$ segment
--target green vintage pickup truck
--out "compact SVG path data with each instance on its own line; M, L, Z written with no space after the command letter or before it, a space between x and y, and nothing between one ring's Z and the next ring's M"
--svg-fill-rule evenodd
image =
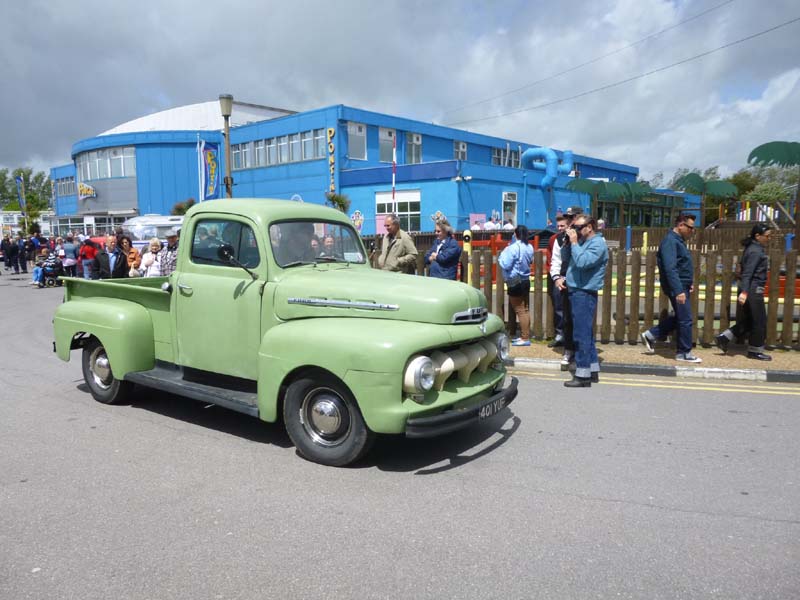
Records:
M249 414L271 423L281 419L301 456L326 465L343 466L366 454L376 433L426 437L448 433L494 415L517 396L517 379L506 376L509 344L501 319L487 312L485 298L479 291L461 283L372 270L362 241L344 214L318 205L263 199L206 201L191 208L184 221L176 271L169 277L94 281L66 278L65 300L54 317L55 350L59 358L68 362L71 350L81 349L84 379L95 400L109 404L126 400L138 383L137 394L155 388ZM315 248L311 240L332 237L335 244Z

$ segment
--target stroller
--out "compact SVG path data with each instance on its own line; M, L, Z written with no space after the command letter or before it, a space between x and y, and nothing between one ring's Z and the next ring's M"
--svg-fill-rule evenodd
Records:
M44 260L41 264L42 272L39 283L39 287L52 287L64 285L60 278L64 273L64 269L62 261L57 256L53 255Z

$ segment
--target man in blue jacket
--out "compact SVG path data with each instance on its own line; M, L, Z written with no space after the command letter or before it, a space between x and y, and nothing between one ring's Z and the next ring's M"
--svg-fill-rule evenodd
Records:
M692 354L692 329L693 319L691 308L690 296L693 291L693 278L694 270L692 256L686 245L686 241L694 234L695 216L683 213L676 218L674 227L661 242L657 255L657 263L659 268L661 289L668 296L674 313L649 330L640 335L648 354L654 353L654 344L657 339L664 338L674 330L677 330L677 349L676 360L694 363L701 363L702 359Z
M603 237L597 234L597 221L589 215L580 215L575 219L574 224L567 232L571 248L571 256L566 275L566 287L568 291L572 315L573 339L575 350L576 371L572 380L564 382L565 387L590 387L592 382L598 382L600 369L593 328L596 313L598 292L603 287L605 271L609 256L606 242Z

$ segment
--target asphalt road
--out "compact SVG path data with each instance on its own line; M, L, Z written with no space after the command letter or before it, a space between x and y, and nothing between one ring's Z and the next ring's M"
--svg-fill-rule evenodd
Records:
M316 466L297 457L281 427L217 408L140 388L132 405L106 406L94 402L82 383L78 352L65 364L52 355L51 316L61 299L61 290L37 290L7 275L0 277L0 557L0 599L50 599L479 598L800 598L800 387L790 385L644 379L608 375L590 390L567 390L553 371L521 378L521 394L509 409L480 427L435 440L381 439L370 456L354 468L339 469Z

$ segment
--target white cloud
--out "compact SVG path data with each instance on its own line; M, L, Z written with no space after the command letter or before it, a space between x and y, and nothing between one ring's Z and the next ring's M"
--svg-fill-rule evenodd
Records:
M796 0L774 0L767 12L760 4L739 0L645 42L564 75L461 111L446 111L518 88L620 48L718 4L720 0L680 2L661 0L582 1L548 5L526 2L397 0L376 3L358 0L251 3L244 0L229 0L225 19L186 0L130 4L90 0L71 4L36 2L11 4L3 14L7 34L0 43L0 78L13 92L0 95L4 142L0 148L0 165L46 167L68 162L71 144L123 122L168 107L213 99L225 91L245 101L301 110L342 103L387 113L443 122L504 113L566 97L666 65L765 29L797 15ZM644 176L681 167L721 166L724 172L740 168L754 145L774 139L800 139L795 111L799 105L800 23L781 30L635 82L545 108L463 126L481 132L565 149L640 166ZM91 35L81 34L87 23L93 23Z

